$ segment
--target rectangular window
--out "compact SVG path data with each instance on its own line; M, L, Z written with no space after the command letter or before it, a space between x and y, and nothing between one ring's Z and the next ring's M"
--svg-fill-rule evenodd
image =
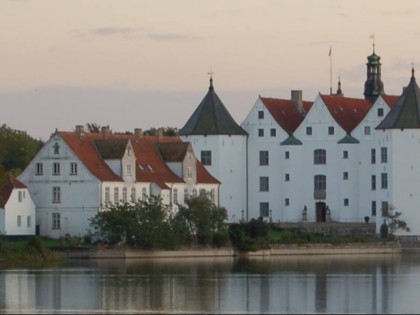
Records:
M57 186L54 186L52 191L53 196L52 201L54 203L61 203L61 187Z
M349 177L348 172L343 172L343 180L348 180Z
M387 163L387 148L385 147L381 147L381 163Z
M210 192L210 199L214 204L215 200L215 189L211 189Z
M125 187L123 187L122 192L122 198L123 202L127 202L127 188Z
M275 137L276 135L276 129L275 128L271 128L270 131L270 135L271 137Z
M193 197L197 197L197 189L194 188L192 192L193 194L192 193Z
M330 135L334 135L334 127L333 126L329 126L328 129L328 134Z
M318 149L314 150L314 164L318 165L321 164L326 164L326 150L322 149Z
M285 159L289 159L290 158L290 154L289 151L285 151Z
M348 152L349 151L345 150L343 152L343 159L348 159Z
M109 187L105 187L105 201L106 203L110 202L110 189Z
M31 227L31 216L27 216L27 226L28 228Z
M142 189L142 197L143 199L147 198L147 190L144 186Z
M206 190L204 189L200 189L199 191L199 195L202 196L206 196Z
M212 165L212 158L211 151L207 150L203 150L205 151L201 151L201 163L204 165Z
M132 175L131 170L131 164L127 164L126 167L126 174L127 176L131 176Z
M178 190L179 189L175 188L173 190L173 202L174 204L178 204Z
M285 174L285 180L286 182L290 181L290 174L286 173L288 174Z
M375 217L376 215L376 201L372 201L371 204L371 216Z
M53 152L56 156L57 155L60 153L60 146L56 141L53 146Z
M371 149L371 164L376 164L376 151L375 149Z
M387 173L381 173L381 188L383 189L387 189L388 187L388 178Z
M114 202L118 202L119 200L119 189L120 188L116 187L114 189Z
M349 200L350 199L346 198L344 200L344 206L349 206Z
M285 206L289 206L290 205L290 201L289 198L285 198Z
M23 199L23 191L18 191L18 202L21 203Z
M35 175L43 175L43 163L36 163L35 166Z
M366 135L370 135L371 134L371 130L370 126L365 126L364 129L364 134Z
M386 201L382 201L381 207L382 215L382 216L386 216L388 213L388 202Z
M379 108L378 107L377 112L378 117L382 117L384 114L383 108Z
M53 175L60 175L60 163L56 162L54 162L53 165Z
M306 135L312 135L312 127L306 127Z
M188 166L187 171L187 178L192 178L192 167L190 166Z
M269 177L260 177L260 190L261 192L265 192L269 191Z
M376 190L376 175L371 175L371 190Z
M264 111L258 111L258 119L264 119Z
M267 202L260 202L260 217L268 217L269 215L269 203Z
M61 217L60 213L52 213L52 229L60 229L61 227Z
M136 201L136 189L137 188L133 187L131 189L131 202L135 203Z
M189 197L188 188L185 188L184 191L184 201L188 199Z
M269 151L259 151L259 165L263 166L268 165L269 165Z
M258 137L264 137L264 129L258 129Z
M72 162L70 165L70 175L77 175L78 171L78 166L76 162Z
M21 227L22 221L21 223L22 219L21 215L18 215L17 218L17 227Z

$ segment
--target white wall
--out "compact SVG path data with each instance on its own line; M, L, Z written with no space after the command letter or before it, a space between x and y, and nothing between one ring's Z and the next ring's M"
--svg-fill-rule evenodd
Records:
M27 189L18 189L14 188L5 206L5 213L4 224L5 228L4 234L9 235L35 235L35 222L36 218L35 209L35 205L31 198ZM18 226L18 215L20 218L20 226ZM30 218L28 222L28 217Z

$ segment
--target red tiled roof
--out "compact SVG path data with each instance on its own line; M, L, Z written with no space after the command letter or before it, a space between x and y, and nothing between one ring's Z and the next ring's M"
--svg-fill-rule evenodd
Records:
M135 135L119 134L103 134L87 133L80 135L74 132L58 132L79 158L96 178L102 181L122 181L122 178L114 173L108 166L102 158L96 148L94 142L98 140L108 140L112 141L121 140L130 140L136 159L136 182L155 182L160 188L169 189L165 183L181 183L185 181L173 173L161 157L156 144L161 143L179 143L183 144L182 140L178 137L154 136L147 136L139 137ZM200 172L200 176L196 176L199 183L220 183L205 170L205 172ZM200 164L201 167L205 168Z
M339 96L333 96L319 94L336 122L345 130L347 134L350 134L353 129L359 124L366 115L370 109L372 105L368 100L364 99L358 99Z
M381 95L381 96L389 107L392 108L394 107L400 97L401 96L389 95Z
M16 177L9 173L10 174L6 174L6 179L2 186L1 188L0 186L0 207L3 208L9 199L13 189L21 189L26 188L28 187L21 182L16 178Z
M270 113L280 126L290 135L296 130L303 120L306 114L311 107L314 102L303 101L303 107L304 111L303 113L299 111L291 100L279 99L260 97L261 100Z

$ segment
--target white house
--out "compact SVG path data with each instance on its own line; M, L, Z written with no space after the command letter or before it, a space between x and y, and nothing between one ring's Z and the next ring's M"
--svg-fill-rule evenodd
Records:
M0 195L0 234L5 235L35 235L35 205L31 198L30 194L26 185L21 182L12 175L8 173L5 185L1 188Z
M101 133L86 133L82 126L77 126L75 132L55 132L37 155L18 178L27 185L36 206L37 218L36 223L41 234L56 238L69 234L82 236L90 232L90 219L105 208L106 204L112 202L133 202L146 196L154 195L161 197L164 203L172 205L172 209L176 210L178 204L183 204L186 196L207 193L218 205L219 197L219 181L210 175L194 155L190 144L182 142L178 137L144 136L139 128L132 135L110 133L109 127L103 127Z

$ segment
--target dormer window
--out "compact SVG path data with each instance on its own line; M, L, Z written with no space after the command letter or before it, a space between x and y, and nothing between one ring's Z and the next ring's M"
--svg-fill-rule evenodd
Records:
M131 147L127 147L127 154L128 156L132 156L132 152Z
M152 172L153 172L153 168L148 164L147 165L148 169Z
M377 115L378 117L382 117L384 114L383 108L378 108L377 111Z
M53 146L53 153L56 155L60 154L60 144L59 146L58 142L55 142Z

